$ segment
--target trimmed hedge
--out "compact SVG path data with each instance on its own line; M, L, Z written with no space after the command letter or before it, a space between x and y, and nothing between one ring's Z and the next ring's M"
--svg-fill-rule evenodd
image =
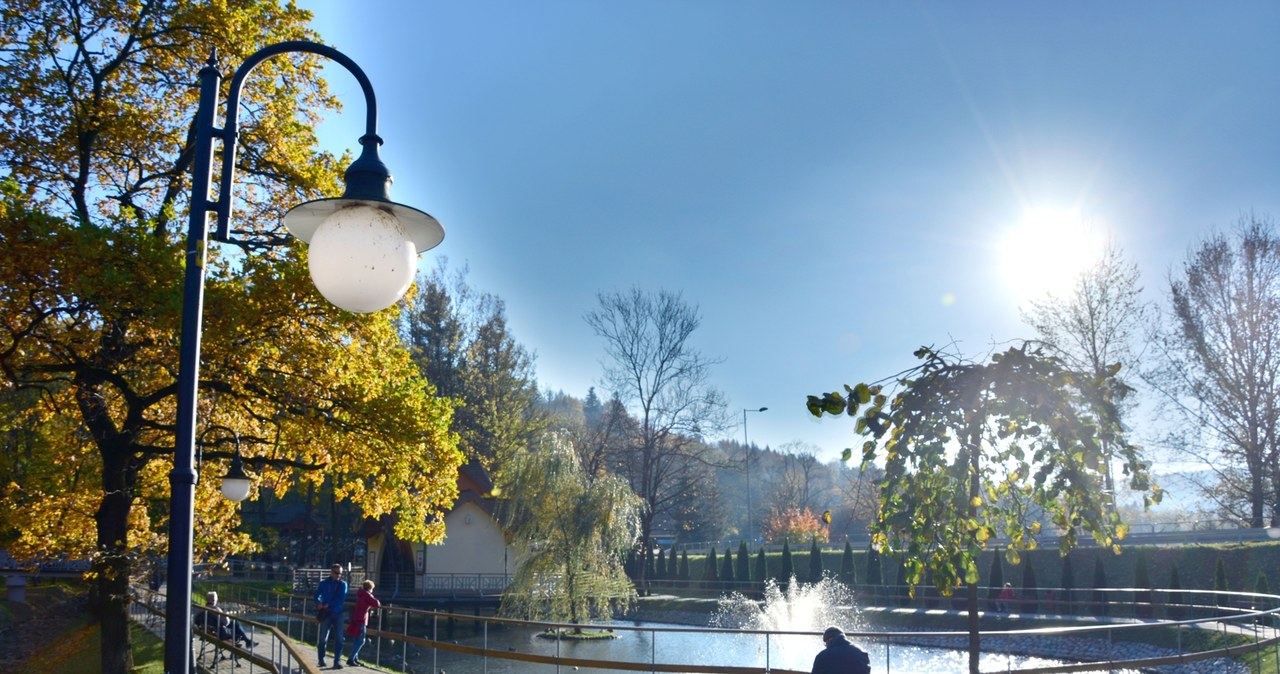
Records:
M1070 553L1075 586L1091 583L1095 560L1101 560L1105 576L1112 587L1130 587L1138 573L1136 567L1141 552L1145 553L1147 567L1142 575L1158 584L1171 576L1173 565L1177 565L1181 587L1185 589L1214 589L1215 570L1220 559L1228 589L1235 591L1252 591L1260 573L1274 572L1280 565L1280 542L1262 542L1174 546L1126 546L1118 556L1103 548L1077 548ZM1061 587L1063 561L1056 548L1021 552L1021 565L1032 564L1039 588ZM821 550L822 568L841 568L845 552L841 549ZM705 578L706 556L691 554L688 558L691 578ZM810 569L809 551L789 550L793 569ZM979 560L980 584L987 585L994 551L989 551ZM768 569L782 569L782 555L778 552L767 552ZM866 569L867 551L854 550L854 567ZM881 556L887 570L897 567L892 557ZM1012 566L1005 571L1016 571L1021 578L1022 568ZM893 582L894 574L886 573L886 582ZM1085 570L1086 580L1081 580L1081 570Z

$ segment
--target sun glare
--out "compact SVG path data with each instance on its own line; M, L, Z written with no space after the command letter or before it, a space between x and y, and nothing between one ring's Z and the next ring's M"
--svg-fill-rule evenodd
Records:
M1068 292L1078 277L1098 260L1103 249L1103 237L1076 212L1041 209L1027 211L1020 222L1006 233L1000 245L1000 263L1004 282L1022 299L1029 299L1049 293L1060 295Z

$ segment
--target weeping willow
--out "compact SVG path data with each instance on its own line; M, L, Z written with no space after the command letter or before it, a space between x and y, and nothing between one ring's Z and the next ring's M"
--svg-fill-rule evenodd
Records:
M517 553L517 566L512 583L504 593L500 611L504 616L522 619L573 623L609 620L615 611L628 609L636 602L636 591L622 566L627 552L638 538L642 502L623 479L606 473L591 475L584 471L577 454L564 437L550 433L541 445L508 461L497 480L503 499L503 515L508 536Z

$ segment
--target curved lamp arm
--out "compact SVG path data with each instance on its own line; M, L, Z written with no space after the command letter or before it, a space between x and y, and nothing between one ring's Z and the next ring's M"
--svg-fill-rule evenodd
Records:
M359 142L366 147L366 138L370 139L375 159L378 147L382 142L377 129L377 100L370 81L362 69L344 54L329 46L309 41L287 41L266 47L253 54L235 71L230 82L227 100L225 125L218 133L223 140L222 159L222 175L216 209L218 214L216 231L213 236L216 240L226 242L230 237L230 222L232 211L231 188L233 184L238 144L238 118L240 94L246 77L262 62L274 56L290 53L310 53L325 57L345 67L357 80L362 90L366 105L365 132ZM379 160L384 185L391 180L389 171ZM382 199L387 199L385 186L382 190Z

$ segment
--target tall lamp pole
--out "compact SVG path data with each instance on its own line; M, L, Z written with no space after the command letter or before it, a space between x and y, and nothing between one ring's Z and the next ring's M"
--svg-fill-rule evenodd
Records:
M307 41L290 41L268 46L253 54L235 71L229 87L224 127L216 126L220 75L212 55L200 74L200 99L197 113L180 345L174 465L170 478L171 489L165 637L165 671L169 674L187 674L192 671L191 632L191 579L193 560L194 492L197 476L194 466L206 251L209 235L208 214L216 213L216 227L211 234L216 241L229 242L236 151L239 96L245 77L265 59L285 53L312 53L339 63L358 80L366 100L366 130L359 140L363 151L345 172L346 190L341 198L316 200L294 207L284 217L284 225L293 235L310 244L310 273L321 295L339 307L362 314L377 311L396 303L412 282L418 254L437 245L444 237L443 227L427 213L389 201L390 172L378 157L376 98L367 76L349 57L330 47ZM214 139L222 140L221 178L217 200L210 199Z
M761 407L757 409L743 408L743 423L744 449L746 453L747 513L747 537L749 545L754 544L752 521L752 497L750 464L751 454L751 449L748 442L747 429L747 412L762 412L767 411L768 407Z

